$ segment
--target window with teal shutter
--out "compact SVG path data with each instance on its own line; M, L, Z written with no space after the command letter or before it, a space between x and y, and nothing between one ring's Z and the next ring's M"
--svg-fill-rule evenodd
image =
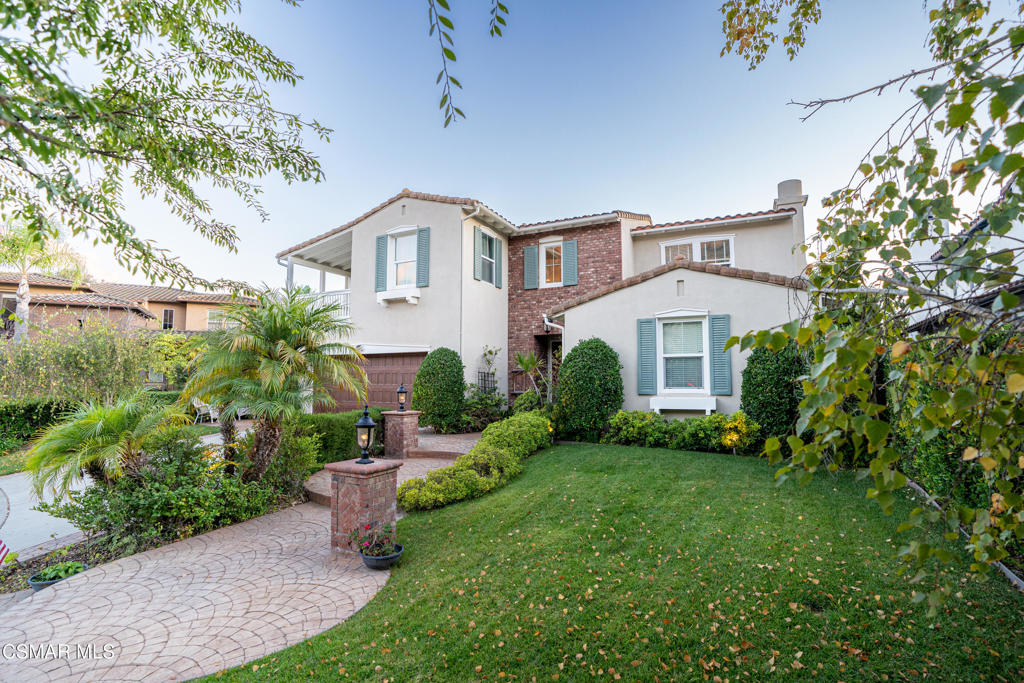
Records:
M524 277L524 289L537 289L539 281L538 272L538 245L529 245L523 247L523 261L524 267L523 271Z
M563 286L573 286L578 285L578 243L575 239L562 242L562 282Z
M416 236L417 240L416 251L416 287L427 287L429 284L429 264L430 242L430 227L422 227L417 229Z
M377 235L376 240L375 269L375 292L384 292L387 288L387 253L388 235Z
M732 395L732 380L730 351L724 349L725 344L731 335L730 328L730 316L727 314L709 315L709 324L711 376L711 395Z
M483 231L478 227L474 227L473 247L474 249L473 272L474 279L478 280L482 280L482 271Z
M704 389L704 345L703 322L699 320L666 322L662 326L662 346L664 369L664 385L666 389Z
M637 364L638 372L637 391L638 395L653 395L657 393L657 361L656 320L652 318L637 320L637 348L638 360Z

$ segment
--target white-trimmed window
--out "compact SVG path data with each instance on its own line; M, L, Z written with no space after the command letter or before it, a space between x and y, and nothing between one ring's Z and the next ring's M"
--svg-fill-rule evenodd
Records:
M675 258L682 257L688 260L732 266L734 262L734 239L732 235L723 236L707 236L684 238L660 243L663 264L672 263Z
M417 237L415 229L404 232L389 235L388 256L389 263L388 284L388 289L414 287L416 282L417 262Z
M493 284L495 280L496 258L496 238L486 233L481 231L481 265L480 280Z
M697 393L706 394L710 383L708 351L709 347L707 318L680 318L658 319L658 369L659 393Z
M545 242L540 243L540 287L561 287L563 282L562 261L563 243L559 241Z
M228 317L226 311L223 309L209 309L207 313L207 330L222 330L233 326L232 322Z
M169 330L174 328L174 315L175 311L171 308L165 308L162 312L162 329Z

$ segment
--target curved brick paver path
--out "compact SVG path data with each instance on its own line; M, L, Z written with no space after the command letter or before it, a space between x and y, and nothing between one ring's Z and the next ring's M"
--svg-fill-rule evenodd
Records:
M389 573L365 569L360 558L334 555L329 550L330 526L329 509L310 502L99 566L33 595L0 614L0 645L69 646L70 652L57 657L0 657L0 681L160 681L188 679L238 665L292 645L336 625L366 604L387 580ZM94 659L76 650L93 646ZM110 658L103 657L104 646L110 646Z

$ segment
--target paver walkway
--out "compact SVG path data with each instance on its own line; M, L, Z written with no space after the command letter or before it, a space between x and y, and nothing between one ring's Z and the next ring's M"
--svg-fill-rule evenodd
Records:
M332 554L329 548L330 512L327 507L307 503L90 569L16 603L0 615L0 644L28 643L38 646L66 644L71 649L62 656L0 660L0 681L152 681L185 680L242 664L294 644L338 624L366 604L385 583L390 573L365 569L360 558ZM399 469L401 482L419 468ZM93 657L84 656L91 645Z

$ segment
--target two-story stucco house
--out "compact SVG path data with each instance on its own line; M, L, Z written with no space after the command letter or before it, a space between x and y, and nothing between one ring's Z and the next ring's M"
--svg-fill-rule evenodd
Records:
M597 335L615 348L622 360L627 408L651 409L671 413L735 411L739 404L739 375L746 354L721 348L730 334L782 324L796 315L794 305L804 300L804 254L797 246L805 241L801 181L784 181L771 209L720 217L654 224L647 213L614 211L517 226L478 200L403 191L358 218L278 253L278 262L287 267L289 287L296 267L312 268L347 278L348 289L322 294L342 302L355 330L353 341L367 357L371 402L389 405L400 382L409 387L425 354L443 345L461 353L468 382L478 381L484 347L499 347L497 386L512 398L527 387L512 363L515 353L533 351L549 363L562 346L566 351L579 341ZM340 408L353 407L339 394Z

